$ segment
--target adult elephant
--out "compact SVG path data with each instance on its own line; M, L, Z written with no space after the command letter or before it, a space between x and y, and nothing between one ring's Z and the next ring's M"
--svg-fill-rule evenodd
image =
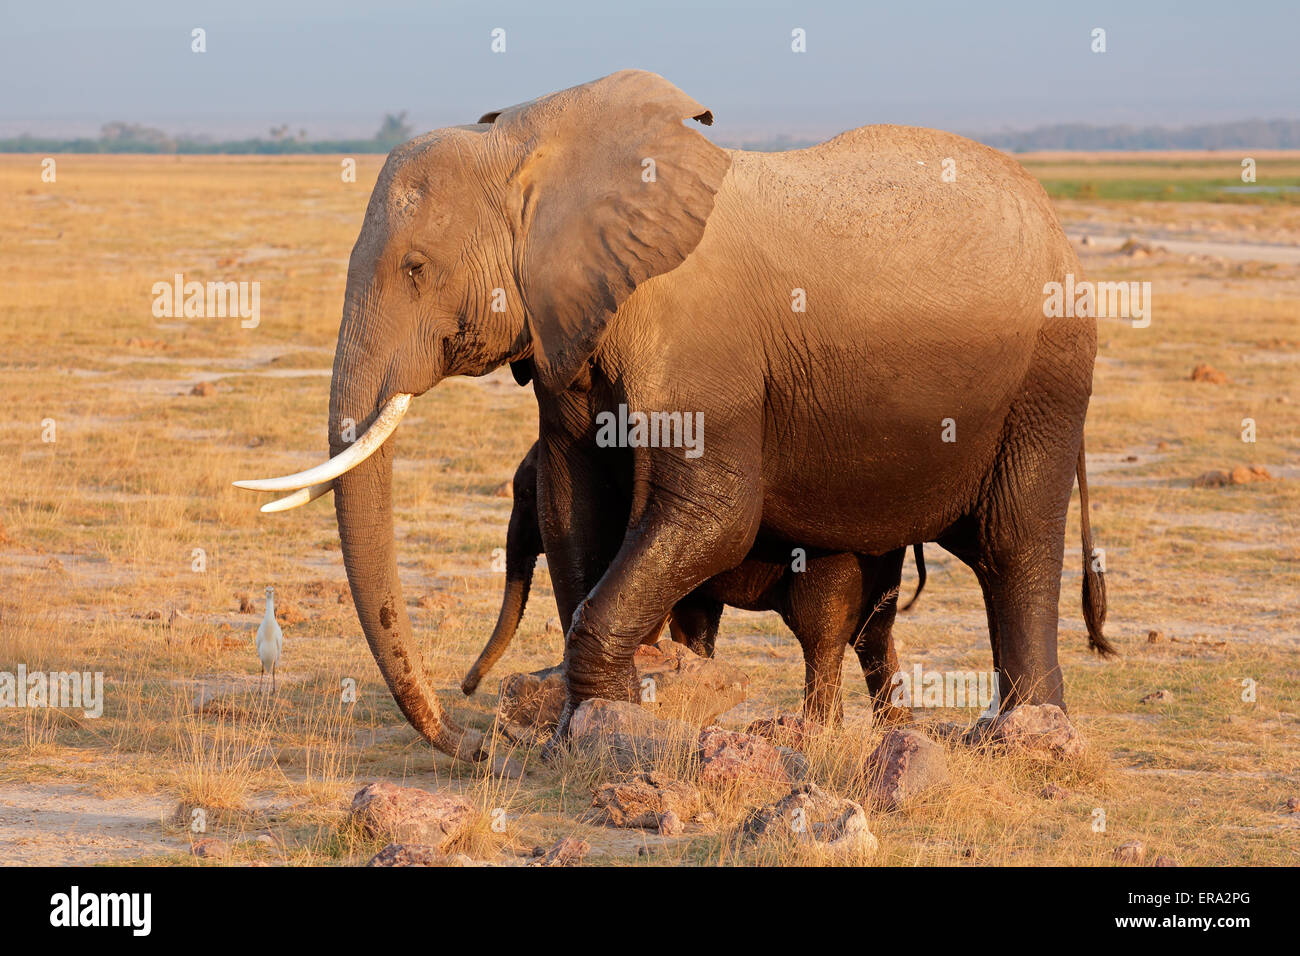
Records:
M438 748L462 758L483 759L483 739L448 722L423 673L398 580L391 510L392 447L384 442L410 401L450 375L480 375L505 363L532 359L540 418L539 511L566 635L569 710L588 697L635 698L634 649L682 598L759 547L797 543L827 551L882 555L917 542L936 541L974 568L983 592L1003 705L1064 701L1057 651L1057 609L1067 508L1076 471L1083 505L1084 606L1091 646L1105 652L1103 579L1091 568L1082 436L1097 341L1093 318L1044 316L1044 287L1080 270L1042 188L1009 157L942 131L887 126L859 128L810 149L773 154L723 150L684 124L713 121L707 109L656 74L626 71L420 137L394 150L382 170L351 257L330 395L330 462L287 478L241 484L259 490L298 490L270 508L298 505L333 488L343 556L360 622L385 679L408 720ZM702 447L638 447L636 432L607 448L596 418L620 411L698 414L707 428ZM348 445L353 421L368 430Z

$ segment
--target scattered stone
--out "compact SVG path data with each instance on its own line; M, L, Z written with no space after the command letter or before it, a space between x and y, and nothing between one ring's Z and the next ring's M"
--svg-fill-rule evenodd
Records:
M1123 461L1127 463L1134 463L1139 461L1139 456L1130 454L1124 457Z
M1070 791L1067 790L1054 783L1050 782L1045 785L1040 794L1043 799L1055 801L1065 799L1070 796Z
M1143 862L1147 850L1141 841L1129 841L1115 848L1113 852L1113 859L1119 864L1139 864Z
M671 811L667 811L661 816L658 822L658 831L661 836L668 837L672 837L680 835L685 829L685 824L677 814Z
M400 787L384 781L368 785L356 793L352 801L349 820L370 838L387 839L399 844L418 844L430 846L437 852L444 853L466 834L479 816L476 806L464 796L441 792L431 792L409 787Z
M1193 487L1210 488L1217 488L1261 482L1267 482L1276 480L1264 466L1237 466L1230 471L1218 470L1205 473L1193 481Z
M267 834L260 834L256 839L256 843L267 846L274 846L274 841L273 837Z
M1056 760L1078 756L1084 749L1084 742L1061 709L1053 704L1020 705L993 718L979 720L966 737L966 742L973 746L991 746L1015 751L1044 760Z
M796 750L802 750L811 734L821 728L813 728L801 714L786 713L756 720L748 725L745 732L768 739L777 746L790 748Z
M1174 696L1169 690L1161 689L1147 695L1141 698L1141 703L1147 704L1164 703L1170 703L1174 700Z
M227 842L218 838L209 837L194 842L191 846L191 853L194 857L209 859L226 859L230 854L230 847Z
M567 699L567 690L562 664L532 673L514 673L502 679L499 686L499 701L497 709L497 717L500 722L549 729L556 726Z
M1083 235L1080 240L1080 244L1084 246L1089 246L1094 245L1094 239L1089 235Z
M720 789L741 786L760 781L790 782L780 754L770 741L758 736L727 730L718 726L709 726L699 733L697 755L699 780L702 785Z
M633 770L657 763L675 748L686 745L697 736L694 728L683 722L658 718L636 703L591 699L581 703L574 712L569 725L570 740L576 748L610 757L619 770Z
M1191 381L1202 382L1213 384L1228 384L1227 375L1206 363L1199 363L1194 368L1189 377Z
M210 382L201 382L193 386L189 394L193 396L206 397L215 393L216 387L214 383Z
M539 858L531 864L535 866L558 867L578 866L591 851L590 845L587 841L572 837L566 837L559 840Z
M449 855L442 853L435 847L419 844L399 844L394 843L386 846L367 863L367 867L443 867L476 866L476 861L464 854Z
M1176 859L1170 856L1164 855L1160 855L1153 861L1152 865L1159 868L1178 867L1179 865Z
M715 658L706 658L671 640L664 640L657 643L638 647L633 660L638 675L642 704L648 708L699 725L711 724L720 715L746 700L750 678L738 668Z
M854 857L874 854L878 848L878 841L869 828L865 811L857 802L829 795L814 784L806 783L795 787L779 801L752 812L739 834L742 841L789 838L834 856Z
M625 781L604 783L595 791L591 806L584 817L587 822L623 828L662 829L664 817L670 815L679 821L693 819L702 807L699 790L693 785L683 781L669 779L658 773L640 773Z
M1142 241L1135 237L1129 236L1119 248L1118 252L1131 258L1145 258L1156 253L1164 253L1168 251L1162 246L1153 245Z
M1149 630L1147 636L1147 642L1152 644L1164 642L1166 638L1163 632L1159 630Z
M811 767L806 755L794 749L778 745L776 749L787 777L793 783L800 783L808 780L811 773Z
M887 731L878 746L868 758L865 770L867 795L873 805L884 810L897 810L919 795L947 785L950 780L946 753L941 745L916 731L892 729Z

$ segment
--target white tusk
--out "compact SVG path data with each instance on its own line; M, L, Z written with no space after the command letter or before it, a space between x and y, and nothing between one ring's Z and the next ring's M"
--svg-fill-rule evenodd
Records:
M331 480L295 491L286 497L280 498L262 506L260 512L269 513L284 511L299 507L310 502L332 490L334 486L334 480Z
M287 491L301 489L330 482L370 457L394 431L408 408L413 396L408 393L400 393L390 398L377 417L364 434L345 450L322 464L298 473L277 478L237 481L233 483L236 487L257 491Z

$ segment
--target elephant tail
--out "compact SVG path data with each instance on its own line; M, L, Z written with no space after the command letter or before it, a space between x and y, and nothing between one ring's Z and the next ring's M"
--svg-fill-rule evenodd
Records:
M1076 469L1076 474L1080 492L1081 532L1083 558L1082 607L1088 635L1090 649L1104 657L1117 655L1117 650L1104 635L1102 630L1107 611L1106 590L1104 572L1096 567L1089 512L1089 504L1084 444L1081 438Z
M912 546L918 578L915 592L910 600L900 608L900 612L908 612L916 603L925 585L927 578L927 573L923 553L923 543L917 543Z

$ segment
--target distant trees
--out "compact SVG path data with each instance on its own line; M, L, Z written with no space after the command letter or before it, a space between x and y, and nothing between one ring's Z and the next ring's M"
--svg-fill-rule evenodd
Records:
M379 130L375 136L375 142L383 144L388 144L388 148L398 145L412 138L414 132L411 126L406 123L407 111L394 114L390 113L386 114Z
M1063 124L1019 132L1005 132L971 136L987 145L1013 152L1044 150L1080 151L1133 150L1300 149L1300 120L1247 120L1243 121L1173 128L1154 126L1093 126L1081 124Z

